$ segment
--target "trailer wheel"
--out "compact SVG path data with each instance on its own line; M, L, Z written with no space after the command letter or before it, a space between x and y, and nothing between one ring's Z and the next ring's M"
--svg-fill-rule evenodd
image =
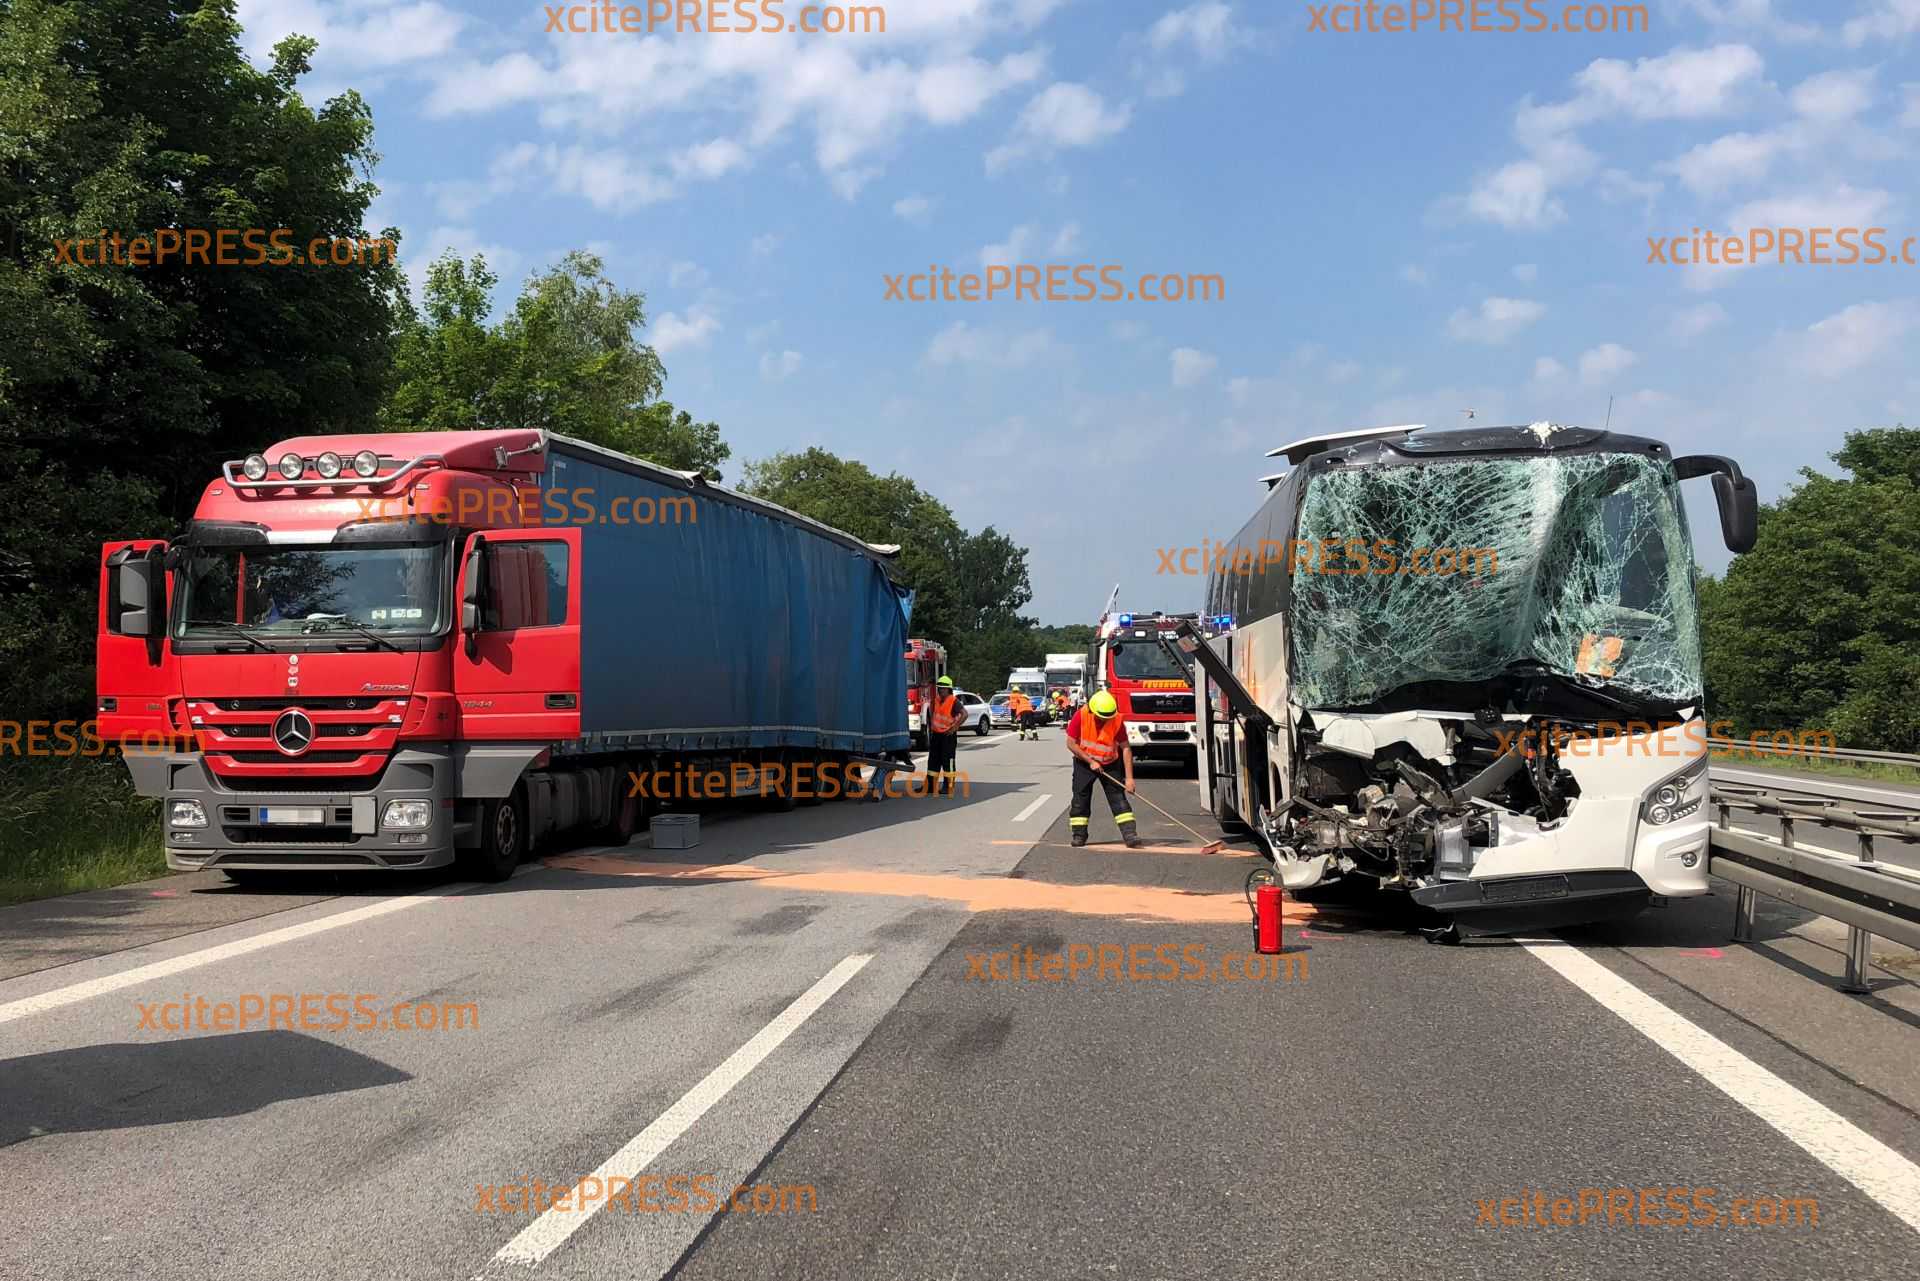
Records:
M628 845L638 829L645 805L643 798L631 794L614 799L612 820L598 830L595 834L600 843L618 846Z
M523 791L517 786L510 797L488 800L483 803L480 848L462 853L465 870L471 878L489 882L507 881L518 866L527 848L526 806Z

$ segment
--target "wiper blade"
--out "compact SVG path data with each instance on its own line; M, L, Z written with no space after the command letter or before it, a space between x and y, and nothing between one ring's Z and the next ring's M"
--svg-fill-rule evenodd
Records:
M209 627L228 629L263 652L278 653L273 647L260 639L244 626L226 620L192 620L186 625L190 628Z
M316 623L336 623L359 634L380 646L397 653L404 652L401 648L382 636L342 615L313 614L306 617L307 626L302 627L303 634L314 632Z

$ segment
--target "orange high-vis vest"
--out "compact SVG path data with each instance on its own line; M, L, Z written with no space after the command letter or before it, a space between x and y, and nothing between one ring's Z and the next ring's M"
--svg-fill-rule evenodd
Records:
M1092 713L1090 709L1084 708L1077 714L1078 729L1074 739L1095 766L1103 768L1111 764L1119 757L1125 729L1124 719L1117 712L1103 721Z
M942 699L936 698L933 707L931 719L931 733L942 734L956 730L960 722L957 695L949 694Z
M1032 710L1032 705L1027 696L1020 692L1015 692L1008 698L1008 706L1015 715L1022 715Z

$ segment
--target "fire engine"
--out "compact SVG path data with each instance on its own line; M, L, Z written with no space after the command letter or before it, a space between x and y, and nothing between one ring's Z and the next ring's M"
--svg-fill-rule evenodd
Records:
M908 727L912 746L924 749L928 743L928 728L936 681L946 673L947 657L944 646L930 640L909 638L905 654L907 691Z

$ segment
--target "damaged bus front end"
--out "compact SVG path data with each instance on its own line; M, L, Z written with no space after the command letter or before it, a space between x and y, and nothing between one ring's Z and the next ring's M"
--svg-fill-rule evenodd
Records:
M1685 478L1712 474L1728 546L1743 552L1753 543L1754 489L1731 461L1708 455L1677 459L1654 440L1544 423L1441 433L1411 426L1315 439L1277 450L1292 462L1210 581L1207 613L1232 617L1227 636L1182 639L1201 661L1201 793L1224 823L1245 823L1261 837L1285 886L1295 890L1362 877L1444 915L1446 933L1505 933L1629 916L1655 897L1693 896L1707 891L1707 759L1693 555L1678 487Z

